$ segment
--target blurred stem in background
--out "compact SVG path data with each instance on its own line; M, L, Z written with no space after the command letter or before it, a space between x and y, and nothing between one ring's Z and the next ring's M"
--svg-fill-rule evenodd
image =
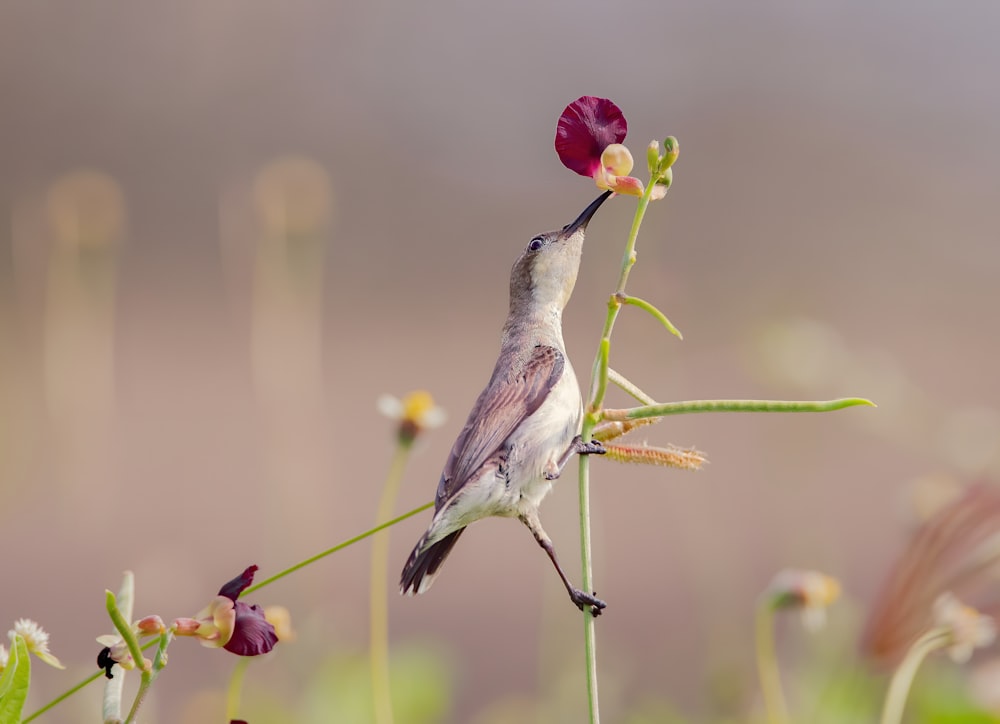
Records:
M780 676L780 669L777 657L775 635L775 618L779 610L797 610L801 613L803 626L814 631L825 625L827 609L840 597L841 587L837 579L817 571L794 569L786 569L779 572L758 599L756 614L756 652L758 671L767 717L769 724L789 724L789 716Z
M240 657L234 667L227 690L226 697L226 719L231 721L238 718L242 694L243 686L249 664L251 659L246 657Z
M771 598L766 595L761 597L757 604L755 633L757 666L768 724L785 724L789 721L787 706L783 691L776 651L774 626L775 620L775 610Z
M391 724L393 716L389 669L388 618L388 579L389 535L387 531L373 537L370 582L370 658L375 724ZM384 484L377 511L376 524L388 520L392 514L407 460L417 438L425 429L439 426L444 420L444 412L434 405L433 399L427 391L419 390L410 393L400 400L388 395L381 396L377 402L378 409L386 416L397 421L395 452Z
M880 724L900 724L910 689L917 671L926 657L936 650L948 649L948 654L955 663L966 663L976 649L990 646L996 638L996 625L993 619L962 603L951 592L944 592L933 603L933 627L922 635L911 645L902 661L894 672L886 698Z
M125 197L118 182L103 172L87 169L63 174L49 187L46 200L49 225L53 238L46 261L44 339L44 386L48 413L61 453L51 456L60 465L55 477L62 482L81 516L105 503L91 493L94 484L115 478L108 472L115 382L115 302L119 251L125 228Z
M373 536L371 557L370 590L370 658L375 724L390 724L393 720L389 671L388 620L388 582L389 532L385 531ZM407 441L400 437L384 484L378 507L376 522L387 520L392 513L407 460L412 447L412 440Z
M309 158L288 156L277 158L261 168L253 178L252 197L257 225L254 244L249 245L252 257L243 268L250 281L251 366L268 481L267 492L272 495L272 507L282 523L273 528L277 533L293 526L301 540L316 543L329 522L322 506L299 504L315 498L328 484L330 475L325 458L320 453L326 449L330 433L326 418L323 367L323 302L325 259L333 213L333 194L330 176L323 166ZM246 237L240 237L242 252L247 253ZM297 490L295 497L287 494L289 488Z

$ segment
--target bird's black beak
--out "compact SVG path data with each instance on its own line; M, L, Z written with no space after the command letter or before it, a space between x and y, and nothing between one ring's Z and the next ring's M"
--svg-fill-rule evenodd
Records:
M562 232L564 236L569 236L579 229L585 229L593 216L606 199L611 196L612 191L607 190L594 201L572 222L563 228Z

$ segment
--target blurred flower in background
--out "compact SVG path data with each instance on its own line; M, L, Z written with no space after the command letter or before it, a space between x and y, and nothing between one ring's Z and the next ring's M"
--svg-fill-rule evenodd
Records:
M935 616L954 611L954 607L937 603L945 593L972 603L979 611L995 617L1000 611L997 603L1000 592L1000 492L993 484L982 482L967 487L959 498L943 507L916 530L903 552L891 568L868 616L862 640L862 650L879 665L889 667L897 663L920 635L934 626Z

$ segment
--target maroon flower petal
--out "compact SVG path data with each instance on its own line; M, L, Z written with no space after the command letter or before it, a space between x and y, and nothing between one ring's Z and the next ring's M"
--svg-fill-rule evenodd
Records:
M263 608L258 605L250 605L240 601L235 601L235 608L236 616L233 634L229 641L223 647L232 653L242 656L253 656L268 653L278 641L274 626L266 620Z
M241 593L252 584L255 572L258 570L258 566L252 565L244 570L240 575L223 585L218 594L229 598L235 602Z
M623 142L627 132L627 123L619 107L610 100L591 96L583 96L567 106L559 118L555 140L555 150L566 167L583 176L593 177L600 168L601 154L608 145Z

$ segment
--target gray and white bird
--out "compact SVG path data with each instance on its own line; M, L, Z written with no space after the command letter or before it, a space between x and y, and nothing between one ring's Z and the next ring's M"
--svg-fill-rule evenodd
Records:
M402 595L426 592L466 526L482 518L492 516L517 518L529 528L554 565L574 604L582 610L588 605L595 616L607 605L596 597L573 586L561 568L552 543L539 522L539 505L573 454L600 454L605 451L597 442L581 443L582 397L574 371L567 356L562 333L562 313L572 293L578 273L587 224L610 193L602 194L565 228L533 237L511 270L509 314L503 329L500 353L489 382L477 400L446 461L437 490L433 520L404 565L400 585Z

